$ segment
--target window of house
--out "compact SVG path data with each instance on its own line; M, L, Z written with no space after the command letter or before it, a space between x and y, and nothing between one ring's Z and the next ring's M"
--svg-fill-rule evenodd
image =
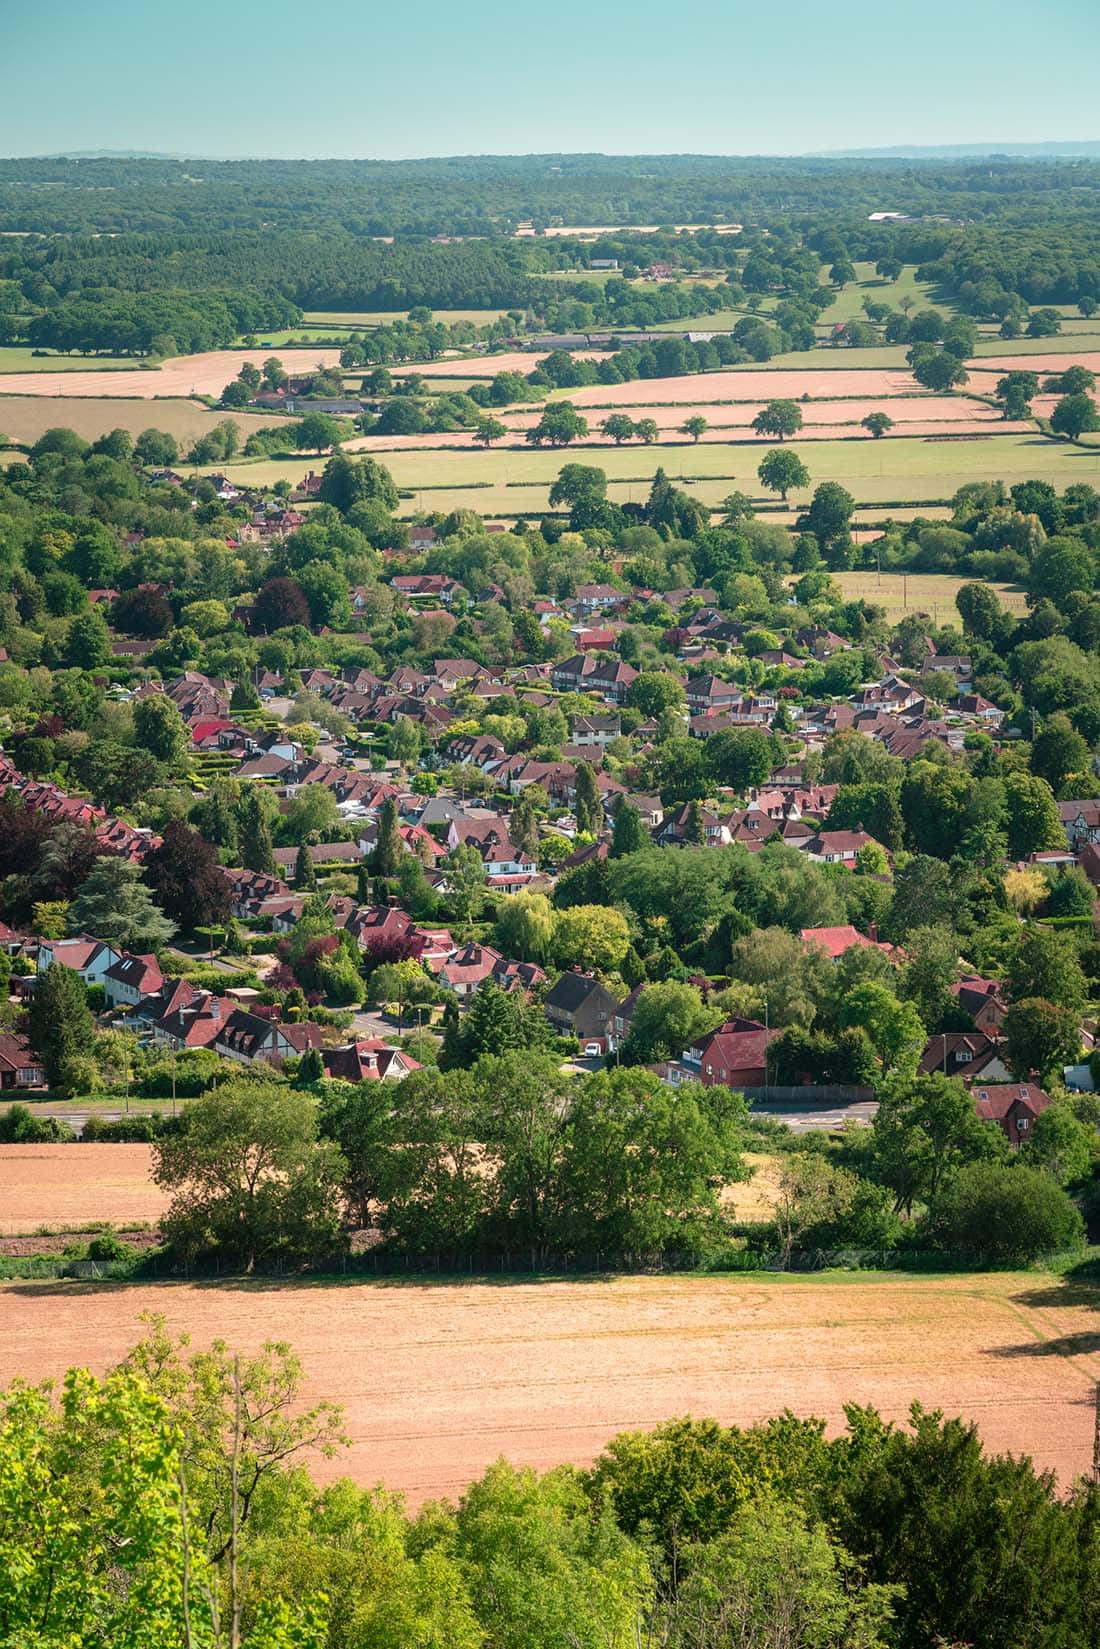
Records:
M1027 1131L1029 1124L1029 1119L1025 1117L1018 1118L1017 1124L1018 1130L1021 1132Z

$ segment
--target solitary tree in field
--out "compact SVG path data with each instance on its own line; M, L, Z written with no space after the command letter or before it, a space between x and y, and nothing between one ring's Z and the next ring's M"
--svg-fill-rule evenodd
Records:
M659 429L655 420L647 418L636 421L634 425L634 433L637 438L641 439L644 444L655 444L659 437Z
M874 411L861 420L861 426L867 430L875 440L879 439L890 429L894 427L894 421L887 413L880 411Z
M529 444L540 446L545 442L552 446L564 446L588 434L589 427L586 419L578 413L570 402L564 401L546 408L538 424L526 432L526 439Z
M1030 400L1038 392L1039 384L1038 374L1031 371L1021 370L1008 373L998 380L995 391L996 398L1002 403L1004 418L1016 420L1029 417L1031 413Z
M708 426L706 418L701 415L692 415L680 426L679 432L691 436L696 444Z
M474 430L474 438L476 442L481 444L488 448L492 443L501 439L506 435L507 429L499 420L490 416L483 416L478 421Z
M787 399L778 399L770 402L758 413L751 426L757 434L774 437L782 441L788 436L796 434L803 427L803 415L800 407L795 401Z
M765 455L758 468L758 477L765 487L780 494L785 503L789 490L807 486L810 481L809 471L794 451L773 449Z
M936 350L919 356L912 363L913 376L925 387L937 392L945 392L969 382L968 375L957 357L945 350Z
M1013 386L1006 394L1002 402L1004 419L1019 421L1031 416L1031 406L1024 391L1017 386Z
M1067 436L1074 442L1079 441L1082 434L1100 429L1100 415L1090 394L1082 392L1064 396L1055 406L1051 415L1051 427L1056 433Z
M633 421L627 414L615 413L608 416L599 426L601 433L613 440L618 447L622 442L632 439L638 431Z
M876 275L886 280L895 281L899 278L903 270L903 264L898 258L887 256L878 260L875 267Z
M336 446L340 437L340 427L336 419L323 413L310 413L300 421L293 433L294 443L299 450L311 451L319 454L328 449Z

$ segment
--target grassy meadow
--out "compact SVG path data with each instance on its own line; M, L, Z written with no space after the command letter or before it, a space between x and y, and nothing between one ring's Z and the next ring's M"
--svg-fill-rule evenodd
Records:
M134 369L143 363L133 357L87 356L37 352L26 346L0 346L0 374L15 372L61 373L71 371Z
M661 449L634 447L545 451L524 447L485 451L471 447L386 451L382 440L370 449L390 469L399 488L415 495L403 501L402 513L470 506L482 514L512 516L548 509L548 490L563 464L572 461L599 463L609 476L608 494L619 503L643 501L657 465L704 503L716 507L727 493L740 489L764 504L779 501L762 490L755 471L764 453L760 444L717 443ZM1060 489L1079 480L1100 486L1100 446L1057 442L1033 433L972 439L892 438L877 442L868 439L789 442L810 469L811 487L791 494L791 506L804 505L818 482L835 479L849 488L861 506L914 506L946 503L960 486L972 481L1046 479ZM218 466L235 479L256 485L271 485L275 479L298 480L319 463L315 457Z

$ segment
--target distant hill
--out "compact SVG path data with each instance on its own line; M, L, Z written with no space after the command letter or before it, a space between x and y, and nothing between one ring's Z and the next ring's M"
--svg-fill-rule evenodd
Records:
M50 160L142 160L175 161L200 158L215 158L141 150L125 150L93 149L80 151L59 151L36 157L29 157Z
M1083 140L1071 142L1012 143L983 143L916 146L901 145L881 148L866 148L818 151L807 157L819 159L888 160L920 160L1011 157L1015 159L1072 158L1095 158L1100 156L1100 140Z

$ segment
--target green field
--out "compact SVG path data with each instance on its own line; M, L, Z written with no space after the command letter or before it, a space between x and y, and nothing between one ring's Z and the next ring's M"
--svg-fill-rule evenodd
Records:
M974 359L985 356L1020 355L1093 351L1100 348L1100 330L1094 321L1087 324L1095 330L1087 332L1075 330L1044 338L1023 338L1007 341L996 336L979 338Z
M391 325L396 321L407 319L408 311L338 312L314 312L305 312L305 322L308 326L322 328L326 326L352 330ZM486 325L508 313L507 310L496 308L482 310L458 308L432 310L433 320L443 324L455 324L459 322L470 322L476 325Z
M512 516L548 508L547 491L564 463L574 460L598 463L609 475L609 495L619 502L641 502L658 465L706 504L716 505L735 488L768 503L755 474L763 452L759 444L718 444L660 450L642 447L551 452L524 448L484 451L470 447L386 452L380 442L377 456L391 471L399 487L416 495L402 503L402 513L468 506L483 514ZM896 437L883 441L855 440L792 442L811 472L811 485L834 479L849 487L860 505L909 506L946 502L966 482L1001 479L1010 484L1029 478L1045 479L1061 489L1077 480L1100 485L1100 445L1059 443L1036 435L1017 434L977 439L944 440ZM222 466L229 475L255 485L269 485L278 477L296 481L318 463L317 458ZM804 504L809 493L792 494L792 505Z
M134 357L120 358L105 356L88 356L61 354L37 354L26 346L0 346L0 373L44 372L49 373L98 370L107 371L119 369L133 370L143 363Z
M846 286L837 293L829 307L819 315L818 327L830 330L835 325L851 320L866 318L862 306L867 297L897 309L905 298L913 298L915 308L937 308L951 313L951 304L933 296L934 288L931 283L916 281L916 265L906 265L897 281L889 281L876 276L872 262L856 262L857 282Z

